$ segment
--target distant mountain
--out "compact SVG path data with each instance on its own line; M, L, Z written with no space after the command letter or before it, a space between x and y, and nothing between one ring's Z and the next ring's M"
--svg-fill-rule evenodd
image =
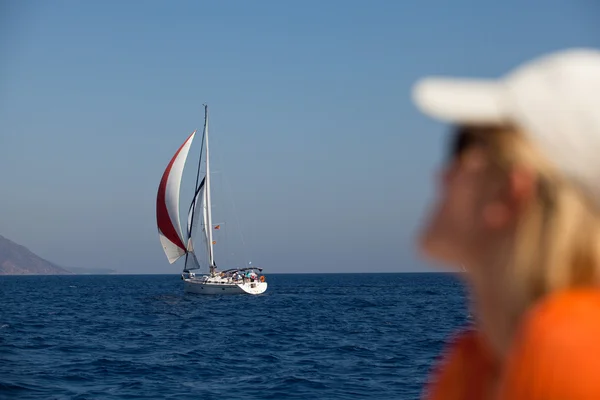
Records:
M0 275L63 275L72 273L61 267L38 256L23 246L15 243L7 239L0 235Z

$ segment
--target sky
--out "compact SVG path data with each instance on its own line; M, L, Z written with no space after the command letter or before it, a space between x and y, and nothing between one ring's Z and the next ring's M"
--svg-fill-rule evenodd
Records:
M435 195L435 176L443 157L447 127L421 115L411 102L411 87L418 78L432 74L496 77L528 59L555 50L577 46L600 47L600 4L595 0L498 1L454 0L387 1L323 0L118 1L0 0L0 234L65 267L112 268L123 273L180 273L183 263L169 265L158 240L155 212L156 191L164 169L187 135L203 126L203 103L209 104L211 152L214 161L215 221L227 221L227 235L241 231L226 251L217 243L217 264L252 262L270 272L385 272L428 271L438 267L419 257L413 239ZM199 139L193 145L182 185L182 211L190 204ZM222 197L217 196L219 180L225 182Z

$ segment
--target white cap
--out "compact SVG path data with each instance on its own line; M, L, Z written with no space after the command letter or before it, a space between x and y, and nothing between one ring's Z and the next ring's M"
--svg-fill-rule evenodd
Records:
M556 167L568 178L575 181L591 194L600 206L600 51L595 49L569 49L538 58L524 64L500 79L492 80L444 78L434 77L422 79L415 85L413 94L416 105L427 115L443 121L461 125L496 124L510 123L522 129Z

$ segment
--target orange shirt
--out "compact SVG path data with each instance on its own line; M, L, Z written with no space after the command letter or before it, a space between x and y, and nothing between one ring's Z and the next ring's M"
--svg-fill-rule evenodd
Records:
M433 376L431 384L426 390L424 398L428 400L479 400L483 399L506 400L600 400L600 289L574 289L549 296L534 307L524 318L505 363L496 370L489 354L475 331L465 331L452 342ZM496 373L500 378L496 393L488 392Z

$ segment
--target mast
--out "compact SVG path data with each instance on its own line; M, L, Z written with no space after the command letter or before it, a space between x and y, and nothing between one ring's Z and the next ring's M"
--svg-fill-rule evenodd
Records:
M204 105L205 109L205 118L204 135L206 151L206 156L205 158L206 166L205 197L206 216L205 227L207 230L207 238L209 265L211 275L214 274L215 267L213 251L212 219L211 198L210 173L209 143L208 126L208 112L207 105Z

